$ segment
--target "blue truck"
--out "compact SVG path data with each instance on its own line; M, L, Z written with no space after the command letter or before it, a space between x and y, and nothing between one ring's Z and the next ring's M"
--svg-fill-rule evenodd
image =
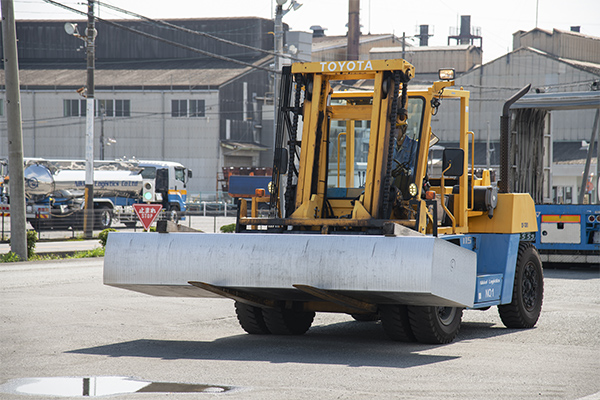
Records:
M562 263L600 265L600 205L550 204L536 205L536 213L538 225L538 234L536 238L535 245L538 249L541 258L544 263Z

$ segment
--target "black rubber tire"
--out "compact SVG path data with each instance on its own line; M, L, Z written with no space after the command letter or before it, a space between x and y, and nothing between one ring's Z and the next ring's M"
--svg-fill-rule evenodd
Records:
M235 309L238 321L241 327L249 334L269 334L270 332L265 323L261 308L235 301Z
M302 335L310 328L315 316L315 312L299 311L293 309L279 308L266 308L262 310L262 312L266 326L271 333L277 335Z
M102 230L107 229L111 227L112 223L113 216L111 208L106 206L100 206L95 210L96 218L94 222L94 230Z
M460 328L463 309L454 307L418 306L408 306L408 313L411 327L414 335L417 340L422 343L435 344L444 344L452 342L458 334Z
M380 317L378 313L369 313L365 314L351 314L352 318L359 322L371 322L380 320Z
M132 229L133 229L137 226L137 222L124 222L124 224L127 228Z
M409 342L414 342L417 340L412 331L409 319L407 306L403 305L386 305L380 307L380 312L383 330L389 338L396 341Z
M171 204L170 206L169 217L168 217L170 221L174 222L176 224L180 221L181 217L181 215L180 208L178 204Z
M505 326L509 328L526 329L534 327L538 320L541 312L543 300L543 273L541 260L537 249L530 243L520 243L516 267L512 298L511 303L498 306L499 315Z

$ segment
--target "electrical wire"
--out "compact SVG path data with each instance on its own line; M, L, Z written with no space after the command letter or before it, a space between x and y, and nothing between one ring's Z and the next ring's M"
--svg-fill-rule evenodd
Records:
M288 58L295 61L303 61L288 54L278 54L272 51L266 50L252 46L224 39L208 33L196 31L170 23L163 20L155 20L145 16L103 2L97 1L99 5L146 21L158 26L162 25L184 32L195 35L206 37L220 42L254 51L261 52L268 55Z
M272 72L281 73L272 69L238 60L199 49L150 34L118 23L93 16L95 20L100 21L109 25L155 40L177 47L187 50L205 55L209 57L218 59L224 61L234 63L255 69L259 69L267 72L274 73ZM45 2L65 9L80 15L88 16L88 13L72 8L52 0L42 0Z

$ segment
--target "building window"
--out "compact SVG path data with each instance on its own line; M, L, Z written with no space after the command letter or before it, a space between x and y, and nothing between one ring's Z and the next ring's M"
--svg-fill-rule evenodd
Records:
M86 116L86 100L64 100L63 103L64 117L79 117Z
M172 106L171 117L205 117L205 100L172 100Z
M130 117L130 100L97 100L95 103L95 116L116 117ZM63 100L64 117L86 117L86 100Z
M0 116L4 116L4 99L0 99Z
M189 110L190 114L188 115L191 117L204 117L205 115L205 101L203 100L189 100L189 106L190 104Z
M130 117L130 100L115 100L115 117Z
M187 100L172 100L172 109L171 116L174 117L186 117L187 115Z
M98 100L98 104L96 109L96 113L98 116L113 117L114 115L114 101L112 100Z

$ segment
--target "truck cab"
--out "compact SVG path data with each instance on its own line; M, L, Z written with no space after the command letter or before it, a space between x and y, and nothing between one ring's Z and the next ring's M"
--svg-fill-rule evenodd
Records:
M186 211L187 189L187 184L192 175L192 171L186 168L180 163L165 161L140 161L139 167L143 168L141 172L142 178L146 181L155 182L150 189L145 185L145 192L142 196L145 200L147 195L152 197L157 202L161 202L165 210L170 214L170 218L175 221L179 219L179 214Z

